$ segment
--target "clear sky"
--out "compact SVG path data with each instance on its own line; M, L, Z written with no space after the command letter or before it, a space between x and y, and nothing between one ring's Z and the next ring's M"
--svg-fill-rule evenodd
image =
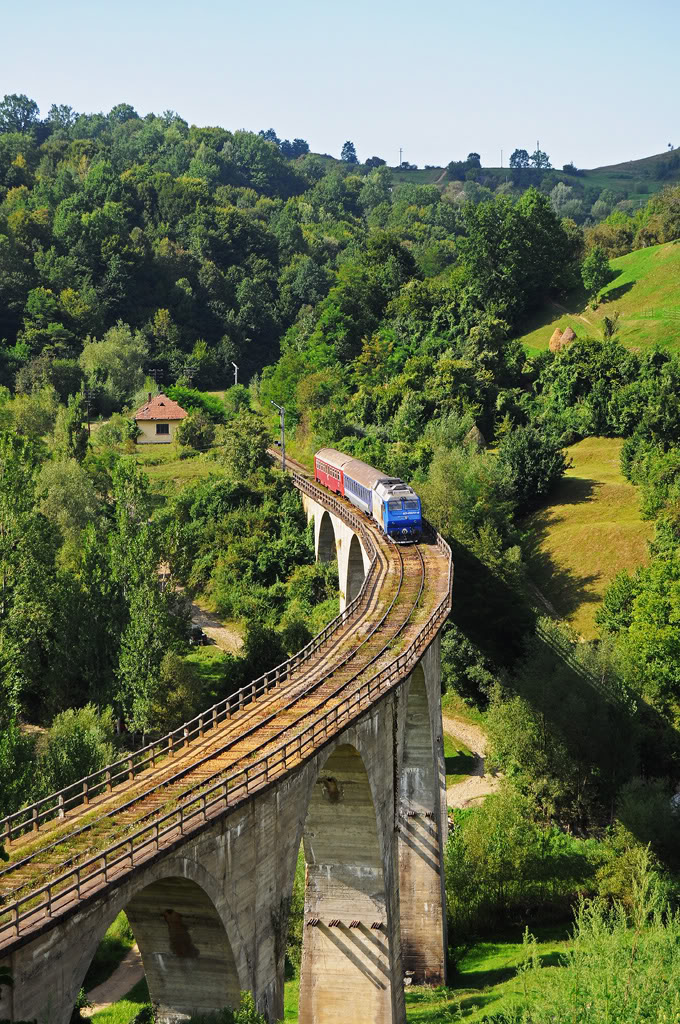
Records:
M654 154L680 142L678 41L680 37L680 4L675 0L575 0L560 5L553 0L340 0L262 0L237 3L232 0L33 0L28 7L4 0L1 19L0 93L25 93L37 101L44 117L52 102L69 104L79 111L107 111L118 102L130 102L141 115L173 108L191 123L255 130L273 127L281 138L305 137L312 150L339 155L343 141L353 140L360 160L375 154L395 165L402 145L403 158L418 164L443 164L477 150L486 166L496 166L517 147L533 150L537 139L557 167L570 160L585 168Z

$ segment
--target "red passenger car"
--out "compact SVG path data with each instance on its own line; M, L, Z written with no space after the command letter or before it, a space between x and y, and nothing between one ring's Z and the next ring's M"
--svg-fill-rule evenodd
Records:
M317 452L314 459L315 480L334 492L344 496L344 483L343 466L352 460L352 456L342 454L333 449L325 448Z

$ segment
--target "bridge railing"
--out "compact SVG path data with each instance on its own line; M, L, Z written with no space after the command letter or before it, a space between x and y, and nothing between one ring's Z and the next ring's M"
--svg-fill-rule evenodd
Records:
M65 817L67 811L82 804L87 805L93 798L131 781L142 772L154 767L157 761L170 757L251 703L285 681L308 660L344 625L358 614L372 581L377 562L377 550L370 533L362 519L331 495L321 490L299 474L292 474L297 488L316 499L322 498L328 506L360 535L371 562L358 595L302 649L283 662L164 736L60 790L42 798L0 820L0 841L8 845L16 838L31 831L38 832L46 822Z
M232 771L179 806L103 850L42 886L0 908L0 940L8 930L19 936L22 924L42 914L49 919L59 908L59 903L76 894L79 900L109 881L120 871L140 863L160 849L162 842L181 838L188 823L199 824L235 805L277 780L336 735L377 699L404 678L418 663L450 611L452 595L453 569L450 546L437 533L436 544L449 560L447 592L407 648L392 662L363 683L352 693L318 716L295 736L256 760Z

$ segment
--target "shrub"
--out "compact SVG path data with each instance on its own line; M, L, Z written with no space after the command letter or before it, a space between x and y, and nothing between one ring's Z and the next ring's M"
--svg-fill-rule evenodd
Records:
M544 498L564 474L569 465L562 449L561 441L533 427L527 426L520 426L506 434L501 442L498 452L499 463L506 471L517 499L518 511L527 512Z

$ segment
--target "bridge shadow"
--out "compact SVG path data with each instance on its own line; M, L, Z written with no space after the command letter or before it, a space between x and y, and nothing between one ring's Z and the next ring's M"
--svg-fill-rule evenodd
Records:
M564 825L569 824L577 833L618 820L643 844L650 843L669 866L680 866L680 821L674 820L666 800L667 838L663 842L651 816L632 806L617 807L617 798L624 784L634 779L661 780L677 777L680 764L680 734L647 699L625 687L597 644L587 647L571 639L548 620L542 620L519 591L509 585L460 545L454 543L454 596L451 618L470 641L504 669L502 685L507 696L520 695L545 725L547 765L565 759L574 769L568 779L570 815L557 815ZM587 489L574 495L575 500L587 500ZM477 699L483 703L484 695L477 692Z
M601 481L577 477L566 477L559 483L559 489L550 505L539 509L531 516L531 529L525 542L524 551L531 579L541 587L540 596L547 596L561 616L568 617L580 606L601 599L593 587L601 578L601 573L580 573L556 559L547 545L551 532L560 524L567 521L569 508L596 500L598 491L603 485Z

